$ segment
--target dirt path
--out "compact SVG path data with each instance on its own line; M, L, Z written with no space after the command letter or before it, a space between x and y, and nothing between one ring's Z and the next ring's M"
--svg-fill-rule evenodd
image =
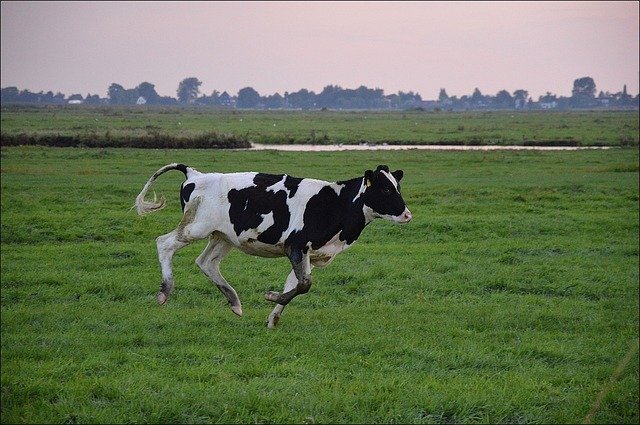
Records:
M596 149L607 149L611 148L607 146L601 147L577 147L555 146L500 146L492 145L478 146L456 145L341 145L271 145L257 144L253 143L251 150L267 150L290 151L320 152L337 151L346 151L355 150L359 151L386 150L471 150L487 151L498 150L535 150L548 151L571 150Z

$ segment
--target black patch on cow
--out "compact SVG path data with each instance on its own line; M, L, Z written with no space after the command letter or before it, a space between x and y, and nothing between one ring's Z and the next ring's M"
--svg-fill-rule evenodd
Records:
M283 180L284 175L277 175L261 173L257 173L253 180L254 184L259 188L264 189L277 183Z
M183 173L184 173L185 177L187 177L187 166L183 164L177 164L175 167L175 168Z
M396 180L398 184L398 187L400 187L400 182L403 177L403 170L397 170L391 173Z
M290 219L290 213L286 201L287 195L285 191L279 191L271 195L271 210L273 213L274 224L268 228L258 236L258 240L261 242L274 245L278 242L289 225Z
M180 198L182 210L184 213L185 206L186 204L189 200L192 193L195 188L195 183L188 183L188 184L181 186L180 194Z
M290 176L287 175L285 181L284 185L289 191L289 198L293 197L297 191L300 184L303 179Z
M284 175L273 175L260 173L255 176L253 182L257 185L239 190L231 189L228 194L228 199L230 203L229 216L235 232L238 236L244 231L257 228L263 222L263 216L273 212L274 223L257 237L258 241L269 244L276 244L280 239L283 233L288 227L290 219L289 209L286 203L287 195L286 190L280 190L276 192L266 190L266 188L284 179Z
M340 233L340 239L351 245L359 236L365 226L365 219L362 209L364 201L360 198L353 202L362 184L362 178L337 183L344 186L338 195L334 189L328 186L324 187L315 195L311 197L305 208L304 217L304 226L301 230L293 232L285 243L298 247L306 247L310 242L312 250L318 249L323 246L337 234Z
M253 180L254 184L258 187L264 189L284 180L284 185L289 192L288 198L292 198L297 191L301 181L304 179L298 178L287 175L281 174L275 174L257 173Z

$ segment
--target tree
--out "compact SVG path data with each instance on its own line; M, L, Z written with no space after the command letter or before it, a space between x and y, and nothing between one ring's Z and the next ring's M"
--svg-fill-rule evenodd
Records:
M158 104L163 105L175 105L178 103L176 99L169 96L161 96L158 100Z
M156 91L153 84L146 82L144 82L136 87L137 95L145 98L147 104L155 104L159 103L159 99L160 97Z
M449 96L447 94L445 89L441 87L440 92L438 97L438 101L442 103L444 103L448 101L449 100Z
M409 108L419 106L422 101L421 96L417 93L410 91L406 93L399 90L398 96L399 107L405 108Z
M268 97L264 98L264 102L266 107L272 109L278 109L283 107L284 105L284 98L278 93L273 94L275 95L266 96Z
M572 99L574 106L588 106L592 104L595 97L596 87L594 80L590 77L583 77L575 80L574 81L572 92Z
M59 92L57 92L53 97L53 102L56 103L60 103L58 104L64 103L64 100L65 96L63 93Z
M383 90L378 88L370 89L362 85L354 91L355 98L359 100L364 108L368 108L373 109L378 108L384 105L384 99Z
M198 98L197 97L197 102L205 105L216 106L220 105L220 92L216 90L213 90L212 94L210 96L204 95Z
M297 92L289 93L285 95L285 105L286 105L292 108L309 109L313 108L315 105L316 96L314 92L303 88Z
M189 103L195 101L199 93L199 87L203 83L194 77L189 77L181 81L177 90L178 101L182 103Z
M542 102L547 103L557 101L557 96L547 91L545 95L539 97L539 102Z
M516 109L521 109L522 107L523 109L526 104L529 95L527 90L521 89L519 89L514 91L513 96Z
M210 97L209 98L209 103L213 105L220 105L220 92L214 89Z
M85 98L85 102L83 103L96 105L101 103L101 99L100 99L99 95L92 95L89 93L88 93Z
M8 87L4 88L1 89L1 102L15 102L19 101L19 91L17 87L13 86L12 87Z
M108 94L109 100L111 104L117 104L122 94L125 90L122 86L116 83L112 83L109 87L108 90Z
M471 101L475 104L477 104L481 103L484 99L484 97L481 92L478 88L475 88L475 89L471 97Z
M495 101L496 106L502 108L510 108L514 106L514 102L513 98L509 92L505 90L501 90L496 94Z
M519 89L515 91L514 90L513 96L515 100L521 100L526 101L529 95L527 90Z
M52 91L49 91L43 95L43 99L42 97L44 103L55 103L54 100L54 95Z
M343 90L340 86L336 85L328 85L323 88L321 93L317 95L316 103L318 107L332 108L336 107L337 102Z
M135 104L138 97L136 89L124 89L120 84L113 83L109 86L108 91L109 103L114 104L122 105L129 104Z
M255 108L260 101L260 95L256 90L251 87L246 87L241 89L238 93L238 97L236 106L239 108Z

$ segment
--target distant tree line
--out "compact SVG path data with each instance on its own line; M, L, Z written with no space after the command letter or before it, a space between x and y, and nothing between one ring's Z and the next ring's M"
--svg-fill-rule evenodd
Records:
M14 87L1 88L1 103L56 104L123 105L181 105L188 104L227 108L250 109L388 109L448 110L505 109L564 109L587 108L639 108L640 95L633 96L627 93L626 85L617 93L601 92L596 97L596 84L591 76L575 79L571 97L560 97L548 92L534 101L526 90L520 89L513 91L501 90L494 95L484 95L477 87L471 95L449 96L443 87L436 100L423 100L419 94L412 91L386 95L381 88L370 89L363 85L355 89L345 89L337 85L326 85L319 94L306 89L263 96L251 87L241 88L236 95L214 90L209 96L200 92L201 81L192 76L179 82L176 98L158 95L153 84L144 82L129 90L115 82L108 87L106 99L89 93L84 97L80 94L73 94L67 98L63 93L44 92L34 93Z

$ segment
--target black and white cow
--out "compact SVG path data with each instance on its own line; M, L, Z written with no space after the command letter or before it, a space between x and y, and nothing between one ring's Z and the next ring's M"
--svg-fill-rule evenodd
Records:
M369 170L361 177L333 183L314 179L251 172L233 173L202 173L186 165L173 163L162 167L149 179L136 199L135 207L140 215L164 208L165 199L145 201L144 197L155 180L166 171L175 170L183 172L186 178L181 187L180 198L183 210L182 220L175 230L157 238L157 247L162 273L162 284L156 300L164 305L173 288L172 257L176 251L194 241L209 238L209 243L195 262L227 298L233 313L242 316L241 303L236 292L220 273L219 264L232 248L237 248L248 254L264 257L288 257L293 266L282 293L268 291L264 298L277 304L268 319L268 327L275 327L285 306L297 295L308 292L311 285L310 272L314 266L321 267L330 263L336 255L354 243L366 225L376 218L382 218L399 223L407 223L413 218L401 195L399 183L403 176L403 170L391 172L387 166L381 165L374 171Z

